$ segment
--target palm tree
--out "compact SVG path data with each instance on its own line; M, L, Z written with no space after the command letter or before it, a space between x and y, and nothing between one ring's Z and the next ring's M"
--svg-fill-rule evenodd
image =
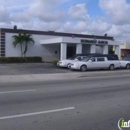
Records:
M30 34L28 34L24 33L23 36L25 44L25 48L23 53L25 57L26 55L26 53L28 49L28 45L29 43L33 43L34 44L35 43L33 39L33 37L32 39Z
M15 48L18 44L20 44L21 52L21 57L23 57L23 44L24 38L22 34L22 33L17 34L19 35L15 35L13 36L14 40L13 44Z

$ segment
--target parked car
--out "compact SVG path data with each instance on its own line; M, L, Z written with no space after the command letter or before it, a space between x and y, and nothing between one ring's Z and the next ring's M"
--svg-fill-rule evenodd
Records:
M130 57L124 57L121 61L120 59L121 67L122 68L130 69Z
M114 70L116 68L120 68L120 62L118 58L118 56L113 54L114 55L105 55L101 54L103 55L93 55L89 56L85 59L81 61L75 62L69 65L69 68L73 70L73 69L77 70L86 71L89 69L105 69Z
M94 53L90 54L77 54L65 60L60 60L57 64L57 66L62 67L69 67L69 65L75 61L81 61L87 58L87 56L91 55L100 54L98 53Z

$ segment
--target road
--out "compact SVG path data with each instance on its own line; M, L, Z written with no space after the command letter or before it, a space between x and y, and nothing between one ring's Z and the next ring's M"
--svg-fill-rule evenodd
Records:
M0 84L0 130L118 130L117 123L120 118L124 118L126 121L130 120L130 75L123 76L117 75L118 76L94 77L82 77L75 79L60 81L50 81L21 83Z

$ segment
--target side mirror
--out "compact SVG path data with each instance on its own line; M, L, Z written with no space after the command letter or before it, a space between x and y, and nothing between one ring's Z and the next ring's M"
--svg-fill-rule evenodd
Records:
M90 63L92 63L92 60L89 60Z
M75 60L76 61L78 61L77 57Z

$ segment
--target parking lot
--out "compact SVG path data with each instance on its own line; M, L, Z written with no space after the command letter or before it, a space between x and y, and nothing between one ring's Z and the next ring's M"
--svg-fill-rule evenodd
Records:
M16 63L14 64L0 64L0 75L19 75L34 74L44 74L59 73L72 73L81 72L79 71L72 71L66 68L62 68L55 66L51 63ZM92 73L96 71L102 72L100 71L106 71L106 72L110 70L87 70ZM117 69L113 71L118 71L118 69ZM119 70L121 70L120 68Z
M15 64L0 64L0 75L17 75L32 74L44 74L48 73L46 74L51 73L67 73L71 72L71 73L73 72L68 69L63 68L59 68L59 67L52 65L54 64L48 63L19 63Z

